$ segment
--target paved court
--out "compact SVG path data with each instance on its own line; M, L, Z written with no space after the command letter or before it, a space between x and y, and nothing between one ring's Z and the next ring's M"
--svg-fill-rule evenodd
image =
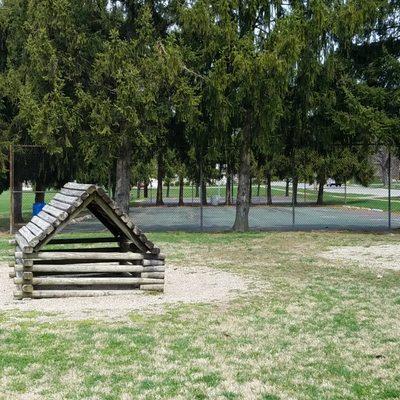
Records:
M295 212L295 224L293 225L292 207L282 206L253 206L250 211L249 218L249 224L252 229L269 230L294 230L329 229L335 230L339 229L379 231L388 229L388 214L384 212L374 211L366 209L359 209L344 207L318 207L314 206L296 207ZM173 207L169 206L159 207L151 207L135 207L131 208L130 214L135 223L145 231L171 231L175 230L190 231L200 231L200 207ZM235 218L235 208L231 206L205 206L203 210L203 229L209 231L222 231L231 229ZM82 230L89 231L102 229L101 225L93 220L88 220L72 226L67 230ZM400 228L400 214L392 214L392 228Z

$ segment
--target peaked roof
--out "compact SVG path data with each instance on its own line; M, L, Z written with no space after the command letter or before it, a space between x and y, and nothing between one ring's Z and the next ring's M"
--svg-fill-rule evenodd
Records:
M128 215L120 210L116 204L101 187L93 184L85 184L69 182L54 197L42 210L39 214L33 217L29 223L21 228L15 235L16 241L22 252L29 253L37 251L51 240L53 236L60 232L76 217L86 208L117 238L123 241L131 241L140 252L150 252L155 254L159 254L159 249L154 246L131 220Z

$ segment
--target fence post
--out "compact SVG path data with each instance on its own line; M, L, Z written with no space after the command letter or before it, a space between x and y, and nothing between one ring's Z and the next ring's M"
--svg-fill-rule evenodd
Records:
M392 219L391 194L391 151L389 148L388 157L388 162L389 166L388 171L388 229L391 230L392 224Z
M295 199L293 187L292 188L292 225L294 228L295 224ZM293 179L292 181L292 187L293 185Z
M294 189L295 175L296 174L295 167L295 152L293 148L293 152L292 177L292 226L294 229L295 223L295 194L297 197L298 193L298 179L296 185L297 183L296 194Z
M10 224L9 229L11 234L15 233L14 232L14 151L13 146L11 143L9 146L9 179L10 201L10 218L9 220Z
M203 177L202 162L200 162L200 189L199 193L200 199L200 228L202 232L203 230Z

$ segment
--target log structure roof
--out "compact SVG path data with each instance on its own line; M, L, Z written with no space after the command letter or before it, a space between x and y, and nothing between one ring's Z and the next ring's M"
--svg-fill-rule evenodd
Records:
M52 239L55 235L63 230L75 218L85 209L95 216L112 234L116 239L116 241L125 242L130 242L138 252L158 254L159 250L154 245L131 220L129 216L121 210L102 188L94 184L85 184L73 182L68 182L63 187L43 209L37 215L33 217L29 223L19 229L15 236L16 242L18 246L23 253L30 253L37 252Z

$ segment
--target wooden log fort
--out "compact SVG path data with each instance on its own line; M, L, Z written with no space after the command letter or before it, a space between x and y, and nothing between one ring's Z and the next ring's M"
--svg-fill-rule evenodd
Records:
M163 291L164 285L165 257L131 220L127 214L123 213L100 186L71 182L66 184L42 210L38 215L33 217L29 223L21 228L15 235L15 261L9 264L13 269L10 273L16 286L15 299L32 298L44 298L86 296L100 296L118 293L128 293L133 290ZM111 234L107 237L54 238L84 210L87 210L105 226Z

